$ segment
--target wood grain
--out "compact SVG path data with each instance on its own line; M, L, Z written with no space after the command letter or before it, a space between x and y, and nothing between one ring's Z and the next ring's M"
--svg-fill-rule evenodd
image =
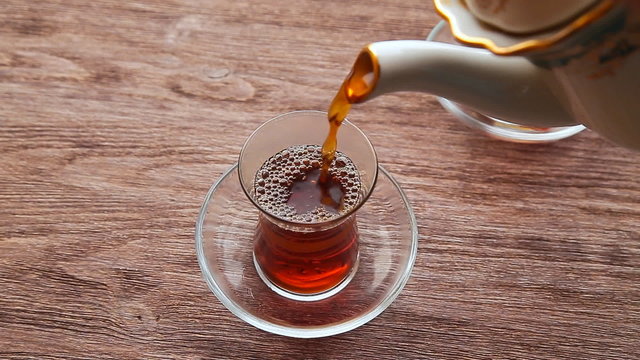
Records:
M371 137L382 163L406 189L420 224L419 256L410 281L395 303L375 320L349 333L324 339L306 340L286 338L262 332L234 317L207 289L196 262L193 236L195 218L209 185L234 162L243 141L257 125L276 114L297 109L325 109L361 46L369 42L391 39L422 39L439 20L428 0L347 1L99 0L1 1L0 9L0 358L7 359L203 359L207 358L406 359L438 358L455 359L640 359L640 154L613 146L589 131L552 145L522 145L491 140L464 127L438 105L434 97L421 94L388 95L354 108L351 118Z

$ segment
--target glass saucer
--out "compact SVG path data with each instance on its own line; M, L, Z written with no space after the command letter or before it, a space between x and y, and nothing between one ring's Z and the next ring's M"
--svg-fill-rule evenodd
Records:
M359 234L359 265L354 277L343 289L333 296L317 301L298 301L281 296L268 287L261 279L253 263L253 238L259 212L242 191L238 175L238 165L234 164L210 189L197 219L195 240L198 260L204 278L212 292L232 313L253 326L272 333L299 338L313 338L334 335L351 330L373 319L388 307L398 295L408 280L416 258L418 235L415 216L401 188L386 170L380 166L378 179L372 194L357 214Z
M469 107L441 97L436 97L440 104L463 123L471 128L479 131L491 137L498 139L512 142L529 143L541 143L557 141L577 134L586 128L582 125L577 125L558 127L550 127L544 128L527 126L514 123L504 119L500 119L486 115ZM466 46L457 41L452 34L446 21L442 21L433 28L426 40L431 41L455 44Z

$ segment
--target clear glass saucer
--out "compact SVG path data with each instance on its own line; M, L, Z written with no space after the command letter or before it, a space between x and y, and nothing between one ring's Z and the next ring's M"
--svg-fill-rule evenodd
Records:
M281 296L268 287L261 279L253 263L253 239L259 212L242 191L238 175L238 165L234 164L210 189L197 219L195 240L198 260L204 278L212 292L232 313L253 326L272 333L299 338L313 338L334 335L351 330L373 319L388 307L398 295L408 280L417 254L418 233L415 216L401 188L386 170L379 166L378 180L371 196L356 215L360 238L358 268L353 278L343 289L333 296L317 301L298 301Z
M479 131L491 137L498 139L512 142L529 143L541 143L557 141L577 134L586 128L582 125L577 125L558 127L548 127L544 128L527 126L518 124L511 122L506 119L500 119L486 115L474 109L442 97L436 97L440 104L463 123L471 128ZM446 21L442 21L433 28L426 40L431 41L455 44L466 46L455 39Z

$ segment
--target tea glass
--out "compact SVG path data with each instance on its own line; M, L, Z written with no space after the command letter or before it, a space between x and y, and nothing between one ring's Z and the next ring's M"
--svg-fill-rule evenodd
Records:
M339 131L340 152L350 158L358 171L361 187L358 202L348 210L329 220L309 223L284 219L275 215L267 208L256 201L255 178L261 167L267 160L281 151L296 146L322 144L328 131L328 122L325 113L306 111L299 111L281 115L270 120L258 128L246 141L239 156L238 169L241 186L248 198L259 211L259 219L254 242L254 262L259 275L270 288L283 296L302 301L316 301L333 295L345 287L355 274L358 261L356 211L366 202L375 186L378 174L377 156L372 145L364 133L347 120L342 124Z

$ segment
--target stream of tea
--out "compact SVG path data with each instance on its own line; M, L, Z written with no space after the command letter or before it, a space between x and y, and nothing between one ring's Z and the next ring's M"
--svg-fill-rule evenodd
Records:
M349 75L345 79L337 93L332 101L328 111L328 119L330 127L329 132L322 147L322 167L319 182L321 185L327 183L329 176L329 167L334 158L337 147L337 133L340 126L348 114L352 104L359 102L369 95L373 88L377 76L372 54L365 48L360 54L356 60Z

